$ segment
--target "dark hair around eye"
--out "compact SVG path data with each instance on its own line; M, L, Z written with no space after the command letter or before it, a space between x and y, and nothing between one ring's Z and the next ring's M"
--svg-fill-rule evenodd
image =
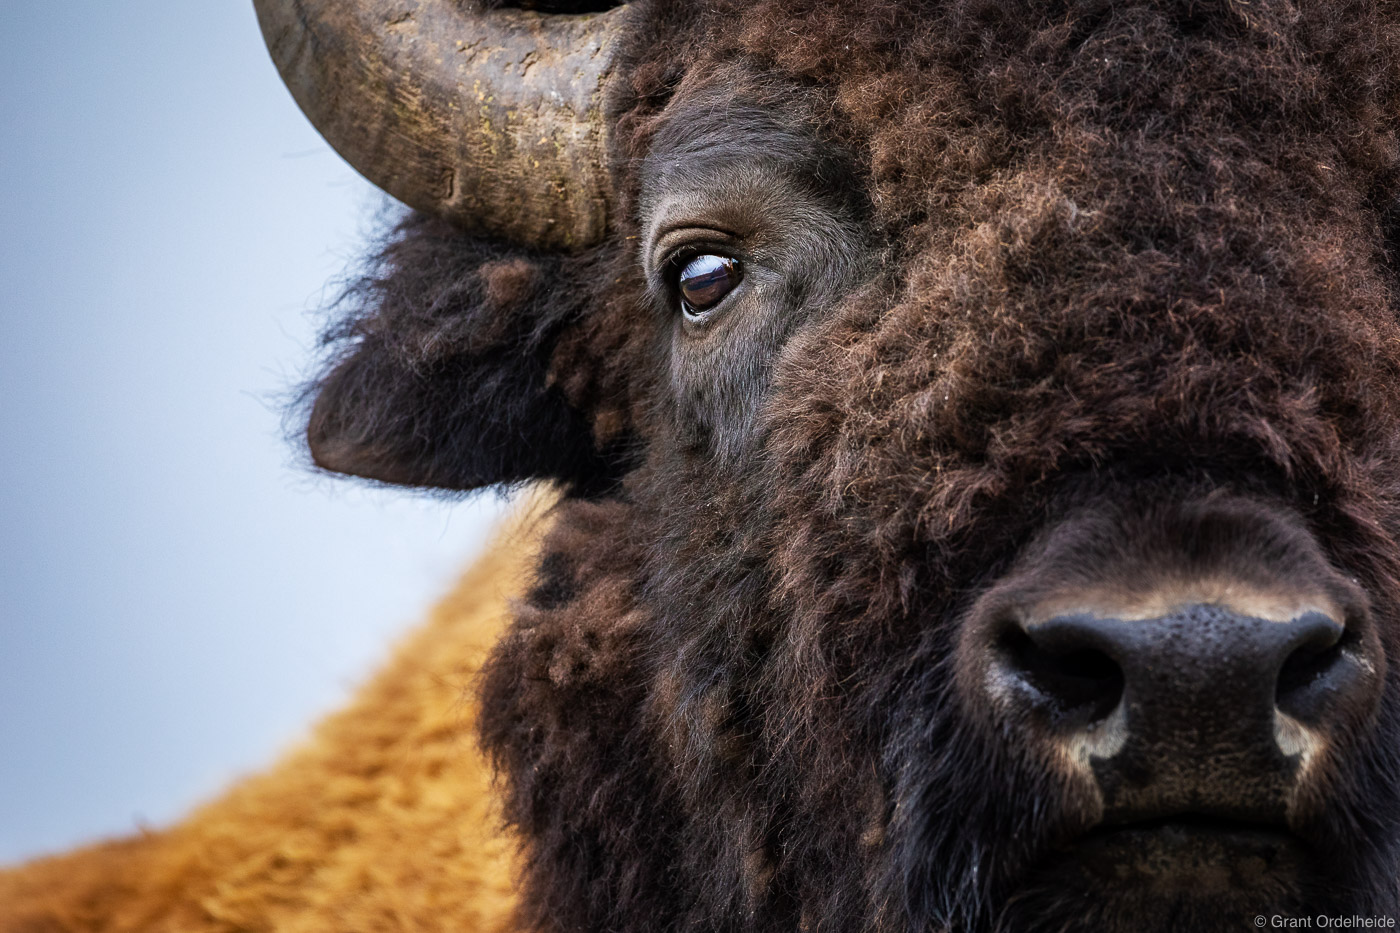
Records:
M742 280L742 270L739 262L729 257L708 253L694 256L686 261L677 275L676 285L681 301L682 310L689 318L699 318L720 303Z

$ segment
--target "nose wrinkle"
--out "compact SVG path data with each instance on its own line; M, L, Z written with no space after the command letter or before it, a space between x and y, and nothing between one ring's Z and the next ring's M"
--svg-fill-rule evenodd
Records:
M1130 622L1160 619L1196 606L1214 606L1242 617L1288 623L1312 611L1335 620L1344 614L1326 597L1315 593L1290 593L1260 588L1227 578L1206 578L1151 586L1142 592L1125 593L1108 589L1079 592L1074 596L1044 601L1029 614L1030 626L1059 617L1079 615Z

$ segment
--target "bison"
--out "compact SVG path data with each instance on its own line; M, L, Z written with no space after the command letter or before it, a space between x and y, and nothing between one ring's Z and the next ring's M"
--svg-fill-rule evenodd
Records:
M1400 551L1400 7L1376 0L922 0L564 3L481 9L454 0L255 0L274 59L307 115L357 169L414 209L388 236L328 336L326 368L304 396L309 451L321 468L389 483L456 491L548 480L559 490L527 587L481 673L479 730L508 822L521 842L517 929L532 931L1231 931L1322 916L1387 924L1400 911Z

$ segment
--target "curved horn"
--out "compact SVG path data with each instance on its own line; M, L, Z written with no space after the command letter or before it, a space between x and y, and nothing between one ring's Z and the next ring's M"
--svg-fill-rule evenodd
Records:
M517 10L470 12L460 0L253 0L270 54L297 103L330 145L375 185L412 207L444 218L458 225L545 248L578 248L602 240L607 218L603 100L612 69L611 45L625 7L594 15L550 15Z

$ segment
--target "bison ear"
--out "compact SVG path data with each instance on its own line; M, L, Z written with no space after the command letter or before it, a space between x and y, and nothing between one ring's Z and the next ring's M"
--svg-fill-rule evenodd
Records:
M579 413L570 408L557 388L546 387L544 367L536 360L500 353L454 358L422 371L403 366L385 347L367 342L334 369L320 386L308 421L307 440L313 460L321 469L401 485L459 490L547 477L572 485L595 486L609 466L594 448L589 428Z
M504 248L463 235L436 221L415 216L401 227L372 274L350 293L353 312L328 336L336 358L308 394L312 401L306 435L313 461L323 469L393 484L457 490L542 478L591 489L609 483L615 467L595 445L588 414L573 407L550 378L550 358L561 331L583 313L561 260L509 254Z

